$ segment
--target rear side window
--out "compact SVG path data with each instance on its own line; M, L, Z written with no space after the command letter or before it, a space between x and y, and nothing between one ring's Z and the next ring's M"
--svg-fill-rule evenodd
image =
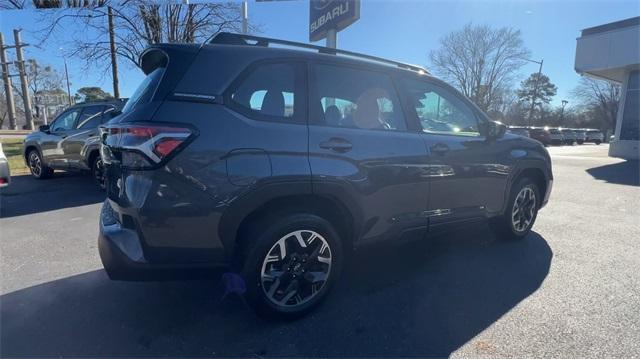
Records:
M406 126L404 118L393 83L388 75L376 72L329 65L313 65L311 70L310 83L311 92L310 103L317 114L313 117L319 119L322 124L330 126L366 129L391 130L405 130Z
M122 111L124 113L129 112L137 106L149 102L153 96L165 70L165 67L158 67L148 74L129 99L124 107Z
M103 106L86 106L83 110L79 118L77 126L78 129L89 129L98 127L101 123L102 117Z
M229 95L231 104L233 108L251 118L262 120L277 121L290 121L300 118L302 113L300 108L303 102L303 98L301 94L302 80L300 64L294 63L267 63L258 65L245 73L231 90Z

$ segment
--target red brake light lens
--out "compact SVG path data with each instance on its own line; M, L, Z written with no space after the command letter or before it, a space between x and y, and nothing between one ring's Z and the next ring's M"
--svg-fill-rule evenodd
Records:
M122 166L140 169L152 167L159 164L165 159L172 154L184 143L191 138L194 133L191 129L184 127L163 124L161 125L145 123L138 123L134 124L119 124L108 127L103 130L103 148L103 153L112 155L103 157L103 161L107 157L105 163L109 163L114 158L113 153L121 152L120 159Z
M167 140L163 140L157 144L156 145L154 149L154 153L161 157L165 157L167 156L179 146L183 142L182 140L170 139L165 139Z

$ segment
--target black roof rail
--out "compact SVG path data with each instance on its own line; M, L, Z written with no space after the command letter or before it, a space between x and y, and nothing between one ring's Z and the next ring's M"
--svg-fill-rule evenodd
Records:
M215 44L240 45L269 47L270 44L275 44L308 49L315 50L319 53L334 55L342 55L369 60L399 67L405 69L427 74L431 74L426 69L420 66L408 64L375 56L343 50L314 45L291 41L241 34L224 32L220 32L208 38L204 43Z

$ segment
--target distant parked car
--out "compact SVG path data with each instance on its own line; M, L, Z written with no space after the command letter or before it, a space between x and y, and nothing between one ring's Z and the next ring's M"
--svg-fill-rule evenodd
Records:
M526 137L531 137L528 129L523 127L510 126L507 131L507 132L518 135Z
M564 143L569 145L573 145L576 140L577 140L576 135L573 130L564 128L560 130L564 138Z
M547 146L553 143L552 142L551 136L549 132L543 128L538 128L532 127L528 129L529 135L529 137L536 140L540 142L544 145Z
M54 119L50 125L41 125L39 130L31 133L25 138L24 153L25 160L33 176L39 179L51 178L54 170L89 170L100 188L104 188L104 176L103 163L99 151L100 147L99 126L111 120L114 115L120 112L124 105L124 101L116 100L115 101L95 102L78 104L69 108Z
M563 133L560 129L556 128L550 128L546 131L548 131L550 135L551 143L555 145L561 145L565 143L566 141L565 137Z
M604 134L599 130L591 129L587 129L586 132L586 141L584 142L590 142L594 143L598 145L604 141Z
M586 132L583 130L578 129L574 129L573 132L576 138L576 142L581 145L586 141L587 135L586 137Z
M0 188L8 186L10 183L11 178L9 165L6 157L2 149L2 145L0 142Z

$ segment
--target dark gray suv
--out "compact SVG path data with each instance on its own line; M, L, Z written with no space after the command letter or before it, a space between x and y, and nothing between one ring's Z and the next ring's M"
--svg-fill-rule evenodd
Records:
M90 171L97 184L104 189L104 180L102 160L99 154L100 143L99 132L99 126L106 123L123 108L124 101L117 101L92 102L77 104L67 109L60 114L48 125L41 125L39 130L28 135L25 139L23 156L33 176L39 179L46 179L53 175L54 170L85 170Z
M505 133L505 126L492 121L459 92L415 66L339 50L272 39L223 33L203 45L155 45L145 51L139 63L147 76L114 124L102 128L102 153L106 165L108 198L101 213L99 248L104 267L112 279L138 280L163 278L171 269L227 266L236 280L259 312L290 316L304 313L320 302L337 280L347 254L352 248L382 240L426 239L436 229L486 218L500 238L517 239L525 237L532 227L539 209L547 203L552 184L551 160L545 148L535 140Z

